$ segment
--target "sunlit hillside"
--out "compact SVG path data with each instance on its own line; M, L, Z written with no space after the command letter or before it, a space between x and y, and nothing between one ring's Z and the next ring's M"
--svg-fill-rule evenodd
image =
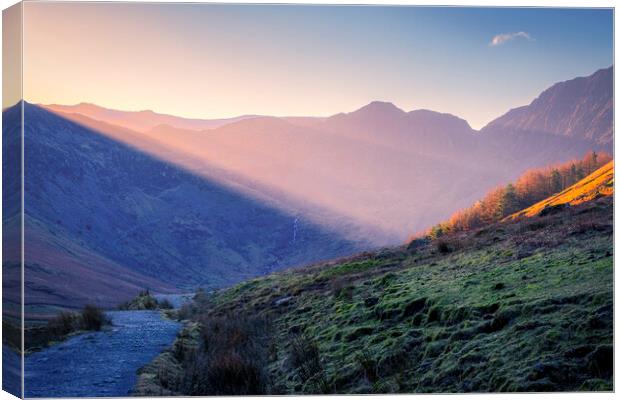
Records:
M559 197L575 204L550 213L496 222L467 231L454 231L437 238L420 238L403 247L387 249L258 278L212 294L199 293L192 304L183 308L179 317L191 319L172 347L140 372L137 395L182 395L434 392L484 392L511 391L524 392L613 390L613 201L610 185L613 180L613 162L566 191L574 196L556 195L543 202L554 205Z
M426 233L434 238L450 232L466 231L499 221L504 218L528 208L538 202L543 201L567 189L606 164L611 161L611 156L604 153L589 152L583 158L569 161L559 165L552 165L547 167L531 169L523 173L516 181L495 188L489 192L481 199L470 206L454 213L449 219L434 226Z
M569 205L573 206L605 196L612 196L614 192L614 162L611 161L583 179L558 194L548 198L508 217L513 219L525 216L530 217L559 206Z

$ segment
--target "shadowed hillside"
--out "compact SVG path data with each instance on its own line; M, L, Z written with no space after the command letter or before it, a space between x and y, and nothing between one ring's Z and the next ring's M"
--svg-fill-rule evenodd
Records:
M245 196L231 189L192 174L38 107L25 104L25 157L28 168L25 174L26 218L26 304L33 306L43 304L50 306L80 305L86 299L103 305L116 304L133 296L141 289L170 290L174 287L222 286L278 269L354 252L368 245L349 241L306 220ZM4 115L20 115L8 109Z
M551 213L494 223L471 231L451 233L439 239L419 238L406 246L368 253L254 279L212 294L198 293L193 304L182 308L180 317L192 319L171 348L143 370L136 390L140 395L289 394L309 393L480 392L609 391L613 389L613 196L603 196ZM608 164L602 172L608 178L597 180L599 193L610 194Z
M22 172L21 165L21 121L19 103L16 107L4 111L2 115L3 122L2 131L2 149L3 153L2 164L3 179L2 186L2 281L3 320L9 320L16 323L21 319L21 287L22 287L20 262L21 258L21 176Z

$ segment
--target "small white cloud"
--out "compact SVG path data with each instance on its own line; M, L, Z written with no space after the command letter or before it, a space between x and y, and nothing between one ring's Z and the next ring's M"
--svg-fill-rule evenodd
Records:
M527 40L534 40L529 33L522 31L519 32L499 34L493 37L488 46L496 46L501 45L511 40L518 38L523 38Z

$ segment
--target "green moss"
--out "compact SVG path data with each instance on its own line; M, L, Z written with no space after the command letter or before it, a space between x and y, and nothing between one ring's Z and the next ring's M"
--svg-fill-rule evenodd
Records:
M381 263L377 260L371 259L373 260L368 260L356 262L347 263L332 267L319 274L318 279L329 279L337 276L349 274L360 273L365 271L378 265Z
M275 274L245 283L215 295L213 312L263 313L272 317L273 335L280 351L269 367L282 393L302 393L311 389L286 369L290 338L301 333L315 339L320 350L326 380L333 391L340 393L363 393L392 391L419 392L590 390L608 390L612 388L607 356L613 340L612 320L613 300L613 242L611 232L603 230L574 234L567 227L562 214L545 217L538 229L524 231L520 221L503 225L502 230L492 229L462 239L464 244L448 254L438 254L432 244L415 248L415 263L407 249L394 250L386 256L352 260L329 266L324 265ZM610 221L612 207L606 206L571 215L577 225L580 219ZM352 290L344 295L334 295L333 284L339 278ZM292 297L290 308L274 308L274 298ZM364 367L360 365L359 354L361 348L368 352ZM376 377L370 369L376 364Z

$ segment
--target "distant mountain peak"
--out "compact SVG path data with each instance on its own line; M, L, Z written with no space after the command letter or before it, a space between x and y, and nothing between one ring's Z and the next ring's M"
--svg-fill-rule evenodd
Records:
M397 107L391 102L379 101L373 101L368 104L353 112L354 113L363 113L384 114L393 113L402 114L406 114L403 110Z
M406 122L407 113L390 102L378 101L372 101L372 102L352 112L336 114L326 119L325 123L329 126L333 124L330 129L335 129L339 131L348 129L352 124L367 130L372 127L376 128L397 125Z

